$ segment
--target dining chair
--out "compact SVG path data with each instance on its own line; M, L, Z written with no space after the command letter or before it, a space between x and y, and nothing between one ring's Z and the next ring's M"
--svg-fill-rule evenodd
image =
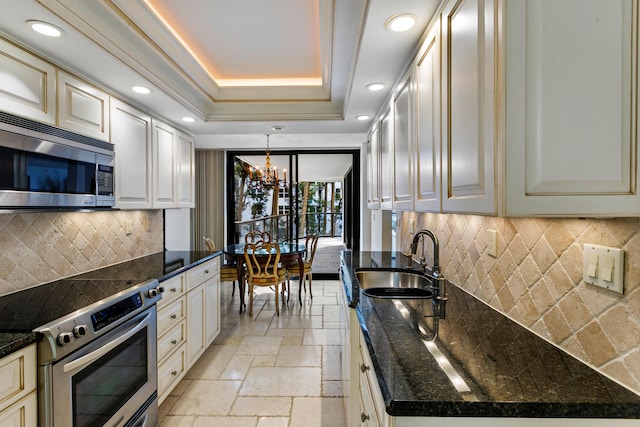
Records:
M220 267L220 282L232 282L232 296L235 296L236 281L238 280L238 273L237 264L226 261ZM207 250L211 252L215 252L215 244L213 240L207 237L203 236L203 241ZM238 288L240 288L240 284L238 284Z
M290 292L290 277L298 277L302 274L304 279L302 283L306 293L306 282L309 281L309 294L311 298L313 298L312 291L312 269L313 261L317 246L319 236L316 234L311 234L306 236L305 241L305 245L306 249L305 254L303 271L301 273L299 264L297 262L289 263L284 266L287 270L287 284L286 284L288 296Z
M254 294L253 290L254 286L266 287L273 287L275 291L275 304L276 314L279 315L279 285L286 282L287 275L287 271L284 267L279 267L280 259L280 248L278 244L264 241L257 241L259 242L245 244L244 251L245 264L246 268L249 297L249 315L252 315Z
M252 231L246 234L245 237L245 244L248 243L256 243L260 241L269 242L271 242L271 235L269 232L265 231L261 231L257 230L258 231Z

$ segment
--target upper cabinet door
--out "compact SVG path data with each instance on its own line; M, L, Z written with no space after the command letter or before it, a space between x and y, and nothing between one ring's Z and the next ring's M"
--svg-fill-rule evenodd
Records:
M153 208L171 208L176 207L176 169L175 165L176 147L176 129L154 119L152 122L152 143L153 165L152 169L153 175Z
M495 0L456 0L447 2L442 12L442 95L443 99L442 118L442 146L443 152L442 175L442 211L447 212L457 212L495 214L497 210L495 200L495 125L496 37Z
M379 124L380 146L380 208L387 210L393 209L393 188L394 174L393 170L394 166L393 127L391 110L388 110L382 117Z
M178 132L177 137L176 179L177 187L177 207L194 207L195 195L194 145L192 137L182 132Z
M597 216L640 215L637 175L638 159L638 26L638 0L579 0L567 1L545 0L509 0L507 5L506 46L506 137L507 141L506 214L512 216L536 215Z
M393 207L397 210L414 210L412 187L413 171L412 165L413 161L413 139L414 135L413 122L412 81L408 79L397 94L393 102L394 112L394 124L393 128L394 140L394 182L394 190Z
M380 176L379 172L380 168L380 138L379 129L376 125L370 133L370 139L367 146L368 169L367 174L368 178L367 182L368 194L367 203L369 209L380 209Z
M110 113L109 102L110 98L108 94L65 72L58 70L58 125L62 128L81 134L106 141L110 140L109 127L109 119Z
M14 45L0 38L0 70L2 77L0 81L0 110L51 125L56 125L56 87L55 68L50 64L18 48Z
M440 20L436 19L433 26L429 31L418 56L415 67L416 101L416 114L417 128L415 158L416 156L415 188L414 192L415 208L418 211L439 212L441 208L441 189L440 185L441 163L441 128L440 117L441 111L440 82Z
M113 99L111 103L111 136L115 147L116 161L115 171L116 177L116 207L123 209L147 209L152 207L152 181L151 166L152 162L151 147L151 117L118 100Z

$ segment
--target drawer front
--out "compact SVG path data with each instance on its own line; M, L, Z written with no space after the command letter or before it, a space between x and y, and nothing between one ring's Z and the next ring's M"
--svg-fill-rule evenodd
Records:
M202 283L215 275L219 274L219 258L215 258L195 267L187 271L187 277L188 285L187 290L193 289Z
M158 336L162 336L165 332L169 330L186 318L186 305L185 296L172 303L168 306L158 310L157 317L157 324Z
M23 427L37 427L37 395L35 391L33 391L24 398L20 400L8 408L0 412L0 426Z
M163 402L173 389L184 376L186 372L186 347L183 345L158 367L158 387L159 405Z
M160 362L177 348L181 346L186 340L186 322L183 321L171 329L159 339L157 345L158 361Z
M0 359L0 378L3 378L0 382L0 411L22 398L36 389L36 346L34 344L19 351Z
M186 287L185 284L185 275L181 274L170 279L164 281L159 284L164 288L164 291L162 297L157 304L158 310L168 305L185 294Z

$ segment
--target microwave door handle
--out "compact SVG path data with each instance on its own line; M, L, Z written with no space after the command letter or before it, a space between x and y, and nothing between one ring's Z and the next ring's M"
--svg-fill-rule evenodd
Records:
M94 351L68 363L63 366L63 371L68 372L80 367L90 364L127 340L145 327L152 314L150 311L136 326L116 339Z

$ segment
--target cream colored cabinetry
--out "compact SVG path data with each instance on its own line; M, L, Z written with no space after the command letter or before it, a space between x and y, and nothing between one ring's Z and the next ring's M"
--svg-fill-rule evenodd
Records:
M189 136L168 125L157 120L152 119L152 172L153 208L193 207L195 194L194 155L193 139Z
M638 18L639 2L635 0L593 0L577 4L548 0L509 0L505 7L506 77L506 177L506 216L540 215L569 216L640 216L640 196L638 192L638 65Z
M394 98L393 103L393 118L394 122L393 129L394 140L393 161L393 208L396 210L414 210L413 187L413 173L414 131L414 121L413 82L410 77L405 82Z
M157 306L157 327L158 341L157 346L158 368L158 389L159 403L163 402L173 389L185 375L188 369L186 361L186 319L187 315L186 294L186 284L185 275L183 274L162 282L161 284L164 289L163 295Z
M497 206L495 194L496 170L495 164L496 124L496 100L499 95L496 91L496 46L497 36L496 5L499 0L450 0L441 12L442 36L442 166L442 212L497 214Z
M110 141L110 128L109 124L110 112L110 98L108 94L65 72L59 70L57 74L58 100L58 126L67 130L106 141Z
M441 140L440 121L441 103L440 90L440 20L436 19L427 31L427 35L416 59L414 70L414 78L416 87L415 106L416 130L415 163L415 181L414 190L415 210L437 212L441 211Z
M187 277L187 364L189 368L194 364L219 333L220 329L219 302L219 260L216 258L191 269L186 273Z
M0 425L4 426L27 427L37 427L37 400L36 387L37 381L36 362L36 345L33 344L25 348L0 359L0 377L2 381L0 385Z
M367 146L367 163L368 167L367 172L367 205L369 209L380 209L380 173L379 175L380 165L379 146L380 142L379 135L379 130L376 125L371 131L369 140Z
M176 162L176 182L177 188L176 192L177 202L177 207L193 207L195 202L195 170L194 166L195 162L195 154L193 138L189 135L182 132L177 132Z
M144 113L116 99L112 99L111 106L111 137L115 147L116 171L116 207L123 209L139 209L152 208L152 180L151 167L152 163L151 138L151 117Z
M393 424L391 418L386 412L385 405L364 337L361 330L359 336L359 350L358 354L359 360L359 380L360 402L360 417L361 425L375 427L388 427Z
M28 53L11 43L0 38L0 71L2 75L0 82L0 110L23 117L52 125L56 125L56 70L52 65Z
M394 186L393 182L394 174L394 169L393 122L392 112L389 108L383 115L379 123L379 132L380 174L380 208L389 210L393 208L393 192Z

